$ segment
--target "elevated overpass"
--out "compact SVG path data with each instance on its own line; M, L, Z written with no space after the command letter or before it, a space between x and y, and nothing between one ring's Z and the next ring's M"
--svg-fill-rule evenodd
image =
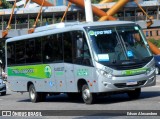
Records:
M14 13L11 25L11 29L7 37L11 37L20 35L27 34L28 33L28 29L31 28L38 13L40 8L38 7L34 8L27 9L23 8L17 8ZM146 29L146 23L147 17L143 15L143 14L141 11L134 2L129 2L127 5L117 12L116 17L120 20L134 21L138 23L143 29ZM52 6L50 7L43 7L43 12L39 20L38 26L41 26L54 23L59 22L59 20L62 16L67 6ZM156 1L140 1L139 4L150 14L148 15L152 15L154 19L154 23L152 26L152 28L156 28L159 26L160 22L159 8L160 4L158 0ZM85 17L84 10L74 5L72 5L69 9L69 11L66 16L65 21L84 21L85 19ZM10 9L2 9L4 10L0 10L0 32L6 28L7 22L11 13L12 10ZM112 3L98 4L93 4L97 7L106 11L110 8L116 3L114 2L110 2ZM94 14L94 20L97 20L97 18ZM2 36L0 33L0 38L2 38ZM158 34L159 35L160 33L156 31Z

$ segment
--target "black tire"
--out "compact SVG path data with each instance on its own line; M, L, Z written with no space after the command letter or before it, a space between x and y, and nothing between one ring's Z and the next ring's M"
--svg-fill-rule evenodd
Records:
M6 95L6 92L2 92L1 94L2 96Z
M68 95L69 99L74 100L80 100L81 98L81 93L67 93L67 97Z
M84 84L82 87L82 97L83 101L87 104L93 104L94 103L96 99L96 95L93 93L91 93L87 84Z
M41 93L36 92L35 88L33 84L32 83L29 87L29 95L31 102L36 103L36 102L40 102L42 99Z
M158 67L154 67L156 68L155 72L157 76L159 73L159 68Z
M141 88L138 88L132 91L127 92L128 95L130 99L138 99L140 96L141 92Z

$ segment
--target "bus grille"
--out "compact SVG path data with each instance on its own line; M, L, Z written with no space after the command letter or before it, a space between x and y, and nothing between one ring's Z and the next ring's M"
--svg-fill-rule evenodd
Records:
M140 64L136 64L124 65L118 65L115 67L113 67L114 69L121 70L134 69L141 68L145 66L147 64L145 63L138 63Z
M136 85L126 85L126 83L118 83L114 84L117 88L121 88L130 87L140 86L145 84L146 80L142 80L144 81L138 81Z

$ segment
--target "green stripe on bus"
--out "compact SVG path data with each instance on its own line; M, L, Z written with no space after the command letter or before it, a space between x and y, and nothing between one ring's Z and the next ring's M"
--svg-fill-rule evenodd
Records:
M50 66L48 65L30 65L28 66L18 66L8 67L8 76L17 76L31 78L37 79L41 79L50 78L52 75L52 71Z
M128 70L122 71L122 75L127 75L125 76L129 75L132 75L144 73L149 69L147 68L140 68L138 69Z

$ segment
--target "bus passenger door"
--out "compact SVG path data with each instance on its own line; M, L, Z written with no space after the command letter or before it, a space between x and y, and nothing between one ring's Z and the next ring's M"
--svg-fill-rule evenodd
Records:
M78 81L81 79L85 80L85 81L90 83L94 82L92 80L96 78L94 77L93 77L95 73L94 72L93 65L90 52L88 43L85 35L84 32L79 30L80 31L73 31L73 50L74 48L73 53L73 59L74 69L74 73L76 89L78 89ZM95 90L94 89L94 87L91 87L91 91Z
M65 73L65 77L67 89L66 91L69 92L74 92L76 91L75 88L76 85L74 79L74 72L73 67L74 69L73 64L73 49L72 36L71 32L64 32L63 34L63 38L64 54L64 61Z

